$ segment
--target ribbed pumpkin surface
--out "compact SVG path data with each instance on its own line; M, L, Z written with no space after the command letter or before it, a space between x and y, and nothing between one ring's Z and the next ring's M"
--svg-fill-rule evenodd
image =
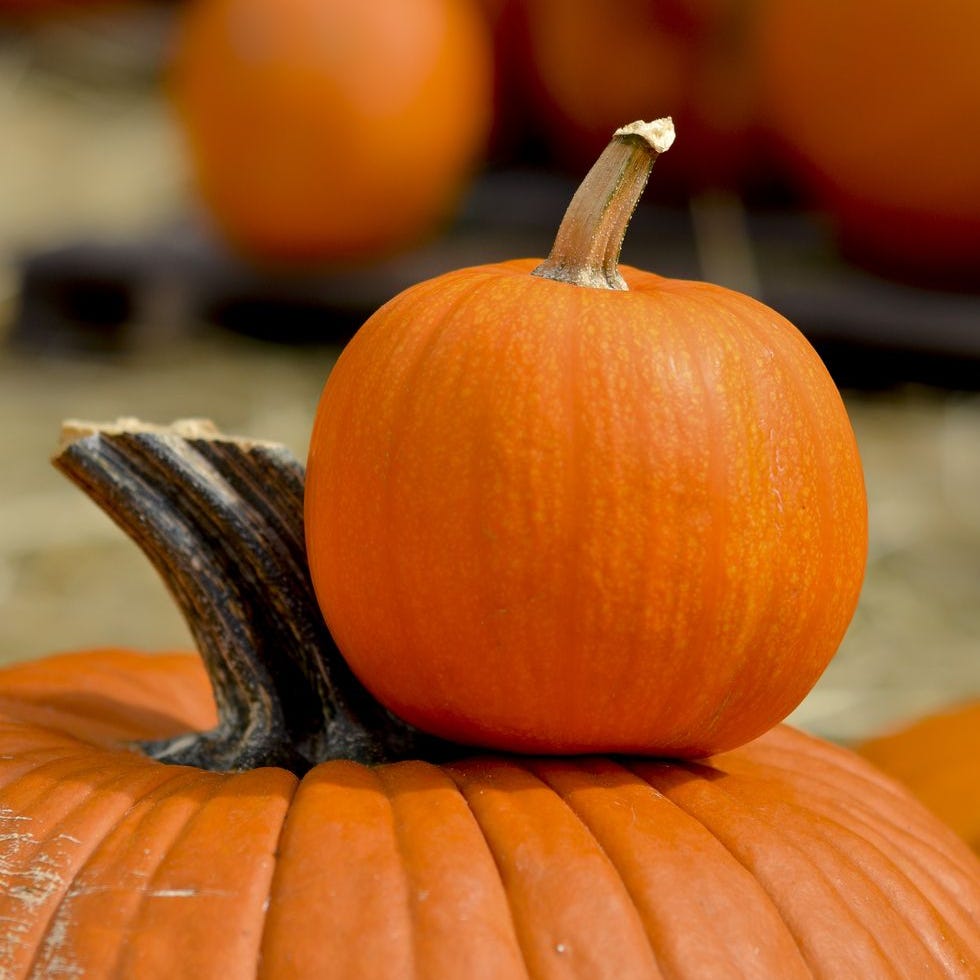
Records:
M968 842L980 854L980 700L961 704L922 718L901 729L872 738L856 748L858 753L911 790L931 810Z
M691 977L976 977L980 971L980 865L967 848L902 790L850 753L783 727L740 749L698 764L596 758L558 760L481 757L443 767L413 761L371 769L348 762L325 763L300 780L277 768L227 775L163 765L92 739L159 736L214 722L205 676L193 656L147 656L110 651L24 664L0 673L0 976L275 977Z

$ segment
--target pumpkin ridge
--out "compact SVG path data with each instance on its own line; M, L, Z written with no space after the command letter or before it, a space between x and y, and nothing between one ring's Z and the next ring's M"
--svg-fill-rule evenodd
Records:
M579 381L583 371L583 344L581 318L588 293L583 293L581 287L576 287L576 292L568 291L575 314L568 315L571 326L564 324L565 358L564 396L567 416L572 422L566 452L568 474L565 480L569 501L588 500L584 492L585 476L581 462L583 458L582 449L585 442L584 421L575 404ZM568 609L574 611L567 617L565 642L567 650L573 651L580 645L575 612L581 608L580 596L580 580L576 572L577 563L586 559L577 540L575 560L569 559L566 563L562 592L567 598ZM568 686L578 690L582 683L577 679ZM587 513L584 520L589 520L594 515Z
M474 423L470 442L483 448L479 455L473 454L469 468L467 494L470 498L468 521L471 527L477 527L489 538L495 538L497 533L493 516L486 516L484 488L499 467L506 468L506 460L501 464L494 462L506 454L509 441L503 435L492 410L485 413ZM510 609L500 603L497 592L499 555L498 550L473 548L469 557L479 567L474 579L479 589L477 600L482 608L481 627L485 630L488 646L496 645L500 618L508 615ZM504 321L516 317L525 327L527 333L539 336L543 333L525 300L536 284L530 273L536 260L516 268L509 262L497 267L505 271L510 281L495 283ZM496 364L506 365L515 357L510 348L521 343L513 336L502 335L512 324L493 324L490 328L500 339L491 352L481 352L480 367L486 371L484 398L491 403L498 403L501 372ZM516 693L534 686L534 657L526 656L509 666L508 687ZM488 686L486 701L496 700L499 695ZM477 320L473 325L486 330L483 320ZM524 600L530 604L537 597L528 594ZM521 497L527 497L527 487L521 487Z
M131 844L130 850L146 850L142 830L149 814L140 811L150 810L179 793L184 793L196 783L201 784L212 775L180 767L172 769L173 777L160 782L119 816L118 821L106 831L74 875L68 888L49 919L35 948L34 955L26 975L42 978L54 975L57 964L64 964L66 951L73 948L71 929L79 930L75 900L88 894L90 889L100 887L81 883L86 876L91 876L94 862L102 856L107 844L113 843L113 839L128 830L128 824L133 822L134 814L138 814L138 822L127 842ZM99 902L99 929L104 929L104 908L110 903L115 914L119 911L118 885L111 902ZM112 949L113 959L99 975L111 976L123 948L121 944ZM76 968L88 972L91 962L79 963L76 953L70 962ZM124 874L137 875L130 866L126 865L121 869ZM145 889L148 881L140 879Z
M881 950L889 960L893 958L896 938L914 943L928 958L933 967L939 968L942 976L952 976L947 970L950 949L946 957L932 934L909 913L910 894L918 900L921 915L938 923L940 935L952 933L962 963L969 948L952 924L921 889L918 878L905 873L878 841L868 837L862 832L835 818L835 813L801 805L790 797L777 799L772 817L764 816L761 822L778 827L779 831L809 856L816 836L830 855L860 877L863 886L878 897L885 913L897 917L906 928L887 930L893 936L892 945ZM770 808L765 803L772 795L756 791L766 786L766 781L750 778L731 780L724 790L745 806L747 810L761 816ZM839 876L828 872L824 876L844 902L847 897L838 884ZM856 858L863 851L877 859L886 869L866 867L869 862ZM906 951L892 963L897 972L913 962ZM889 893L881 882L887 878L900 888L904 885L904 893L898 896ZM797 833L794 826L800 817L805 824L805 832ZM920 875L927 875L927 868L912 861ZM860 911L867 908L866 900L853 906ZM868 934L874 932L869 923ZM824 863L817 857L819 867ZM762 806L755 805L761 798Z
M139 919L148 895L153 890L153 877L166 859L183 830L208 799L218 791L224 776L206 771L183 766L161 765L174 771L176 779L155 788L154 793L164 788L184 792L188 788L195 789L194 783L208 788L203 799L199 800L194 810L183 820L179 829L172 837L168 846L159 857L154 868L153 874L145 879L136 906L129 917L127 932L131 933L135 931L134 925ZM128 817L130 811L146 801L146 796L128 811L110 833L118 832L120 824ZM115 952L114 967L118 969L120 957L124 956L125 946L121 945ZM169 797L164 796L161 801L153 803L154 808ZM194 781L193 776L203 777ZM108 833L102 843L109 837Z
M628 767L691 817L703 825L747 871L768 895L814 977L821 975L820 951L817 944L818 937L809 933L799 911L787 906L787 896L775 886L780 882L824 882L823 896L837 897L836 891L805 853L776 830L765 827L766 833L742 834L747 822L756 830L763 825L725 790L713 785L728 774L708 763L702 764L687 762L670 768L667 764L629 759ZM875 936L867 933L848 905L834 901L835 928L839 931L845 921L854 924L848 935L857 941L864 940L865 948L877 962L878 970L870 969L871 964L858 958L843 967L849 971L841 976L876 976L880 973L881 960L887 961ZM783 852L797 859L791 862L780 861L782 878L775 882L766 869L754 867L749 853L742 854L737 846L740 836L749 842L749 848L764 839L765 857L771 858L773 841L786 844ZM677 798L676 785L699 773L706 777L697 788L703 793L712 792L723 797L725 805L719 807L717 798L704 807ZM738 829L723 824L720 828L711 816L733 813L743 818ZM850 942L840 948L851 953L859 942ZM800 864L815 874L800 874ZM808 902L804 917L813 913L812 905ZM835 966L842 968L841 962L835 959Z
M717 835L705 820L670 797L652 776L653 771L641 771L639 765L626 761L627 768L635 774L697 824L720 845L737 865L745 870L747 874L759 887L785 928L786 935L790 938L808 974L815 979L819 976L818 966L807 953L807 949L800 932L766 883L760 879L752 867L735 852L728 843ZM708 759L700 765L703 771L720 773ZM684 762L679 765L679 771L687 772L695 771L689 762Z
M30 909L28 932L44 934L81 866L102 839L107 826L112 826L132 803L133 797L140 798L159 784L174 778L174 773L163 767L150 766L144 764L110 769L102 781L89 785L85 794L68 802L53 822L37 838L32 830L27 831L28 840L13 839L12 856L18 857L17 870L7 873L28 877L29 883L22 894L10 887L0 892L0 921L17 922L17 909ZM0 943L0 956L7 960L6 965L0 960L0 969L9 969L16 963L9 958L23 952L33 959L38 943L27 941L22 931ZM66 774L32 796L29 805L34 812L45 812L37 804L65 786ZM64 863L61 867L46 849L55 841L70 843L76 850L67 853L60 845L58 851ZM83 833L77 825L95 819L95 828L86 828L89 839L75 835ZM20 856L21 848L17 844L26 844L31 857L27 860ZM92 761L87 759L87 765L77 771L78 777L91 770ZM6 786L3 794L8 800L12 787ZM5 906L18 902L3 915ZM72 765L69 774L77 769Z
M899 931L897 935L906 936L922 946L942 976L949 976L954 956L959 966L966 966L971 958L978 968L980 963L972 953L971 944L961 929L939 905L945 901L946 893L942 888L930 889L932 895L926 893L921 883L924 879L931 884L936 880L929 864L900 852L908 864L904 867L876 840L875 827L869 823L866 829L873 837L857 833L834 819L832 813L823 816L819 810L793 807L811 819L810 824L828 847L840 851L841 856L847 863L863 872L871 887L878 891L908 929ZM900 901L894 900L881 884L881 871L866 869L852 857L864 848L887 864L889 882L899 889L904 888ZM825 826L832 826L856 841L858 846L853 850L845 850L839 834L826 833ZM917 900L918 909L910 909L910 894ZM922 920L935 922L936 929L928 930ZM911 865L917 874L914 878L908 874L907 865ZM813 823L812 815L822 816L822 820ZM948 948L944 950L940 940L946 940ZM904 959L895 965L904 966ZM969 915L966 909L956 909ZM972 969L966 976L974 975Z
M89 652L85 672L78 671L78 654L52 654L40 660L23 661L5 668L0 681L0 711L23 701L32 705L39 703L56 706L59 712L69 713L78 699L85 706L87 696L95 691L103 696L110 692L125 715L143 720L152 711L165 709L168 721L166 731L153 730L144 733L146 737L160 737L195 727L203 728L213 727L215 707L210 685L199 654L187 652L165 652L149 654L106 647ZM192 677L198 684L189 683Z
M348 760L330 760L314 768L300 780L279 836L276 864L269 885L268 904L259 951L265 976L350 976L377 977L377 958L383 958L392 976L402 976L404 963L394 960L393 952L403 953L404 917L395 922L395 913L407 912L402 902L391 902L390 888L393 876L403 885L404 877L392 874L390 802L380 787L377 769ZM296 944L296 936L307 936L327 922L331 925L322 945ZM354 943L366 946L369 958L361 961L350 953ZM374 948L365 943L366 934L380 926ZM390 903L393 916L385 917Z
M597 849L606 859L628 897L642 925L651 956L659 976L665 978L669 976L655 942L648 929L647 923L636 900L635 894L620 865L614 858L593 825L574 804L560 787L560 781L554 774L568 764L567 759L532 757L526 763L527 769L561 801L570 813L582 826ZM593 767L601 764L597 756L572 757L584 772L596 783ZM628 769L613 758L607 762L609 769L617 769L629 774Z
M391 807L393 838L405 879L405 893L408 899L415 977L440 977L446 974L447 954L439 955L447 940L445 915L428 916L430 892L455 909L463 909L447 923L453 934L450 945L454 945L460 925L469 928L468 941L449 955L451 975L500 979L518 974L525 980L528 976L502 879L480 824L455 780L440 766L424 762L404 761L374 768ZM465 859L458 840L441 841L442 831L450 827L454 817L462 819L483 847L482 856L467 846ZM463 877L468 895L479 896L479 927L470 918L474 909L460 895L460 884L451 884L458 874L454 866L460 859L467 860L474 878ZM445 800L426 794L434 780L448 795L454 809L448 814ZM505 939L500 938L501 931L493 913L502 909L506 917ZM491 946L483 930L497 923ZM455 838L460 832L458 827L451 827ZM494 896L488 897L483 888L487 886ZM418 890L425 884L425 895Z
M386 803L389 811L392 841L396 856L396 864L399 870L402 883L402 893L405 897L404 914L410 926L405 932L408 949L407 958L411 965L411 978L420 978L424 976L420 966L420 956L417 939L418 927L418 911L416 902L413 898L412 879L407 867L408 851L407 843L404 839L404 829L401 825L390 786L383 777L383 770L379 767L373 767L369 771Z
M899 783L882 776L880 781L864 779L861 771L850 772L849 767L837 766L837 780L803 768L780 767L793 794L800 793L802 788L812 805L839 818L844 813L857 825L878 832L883 827L929 850L939 861L953 869L958 865L960 841L945 828L942 836L935 833L926 836L918 833L910 821L914 819L916 824L922 823L922 813L909 813L907 805L910 795ZM752 778L743 763L725 770L742 778ZM862 794L870 789L874 791L874 798L879 805L873 808L867 805ZM771 748L765 755L765 766L777 768L771 760ZM918 865L923 872L931 873L932 863ZM902 810L898 817L888 804L892 803ZM871 767L855 766L855 770L868 768L871 775L879 775ZM853 789L844 782L851 779L858 783ZM841 761L846 764L855 761L845 756ZM775 785L776 779L758 780ZM977 905L980 910L980 892L977 892ZM897 852L905 857L906 851L901 849ZM826 763L826 755L820 761Z
M26 725L14 722L0 721L0 773L0 789L41 765L52 763L65 758L65 748L76 750L69 758L82 759L88 757L88 750L83 744L67 735L41 728L41 737L51 736L50 744L37 746L33 730L25 732ZM24 736L12 745L8 744L8 738L11 734ZM32 745L25 750L22 745ZM28 741L28 735L32 736Z
M167 714L165 710L157 713L145 708L136 718L127 717L130 713L124 701L111 697L88 696L85 692L78 695L78 711L53 702L48 704L28 698L23 700L0 693L0 712L4 718L21 725L31 725L74 740L79 739L79 733L104 748L116 747L121 739L136 740L155 735L161 728L178 732L186 731L186 726L181 719ZM93 706L99 702L105 703L105 713L100 719ZM130 725L129 731L123 734L122 727ZM118 713L111 711L118 706Z
M719 316L717 296L726 292L708 283L701 283L702 288L685 297L693 311L687 331L676 331L680 342L685 343L705 396L698 400L706 415L707 442L710 448L706 481L710 488L720 483L722 489L712 491L713 502L724 500L724 510L712 508L712 533L704 535L713 545L703 567L711 561L711 575L704 574L703 579L712 582L712 590L704 592L703 608L714 611L715 636L733 633L730 638L726 636L724 665L727 681L719 682L716 667L712 681L719 695L712 713L695 724L700 744L740 744L760 733L756 729L746 731L746 723L742 722L734 735L721 739L717 733L722 722L731 726L731 716L742 718L748 713L739 692L758 657L751 651L765 617L759 609L742 616L736 632L723 628L730 609L743 605L740 601L732 602L731 594L739 588L738 578L747 573L741 566L736 574L728 572L726 552L731 547L732 501L737 495L731 489L738 486L738 476L719 436L729 429L721 409L728 411L742 400L732 392L725 368L729 363L741 361L745 355L742 343L730 330L730 321L739 322L728 310ZM717 377L711 377L697 340L700 330L724 339L717 342L718 362L712 366L717 370ZM768 606L772 605L771 587L765 599ZM726 393L722 400L715 393L720 389ZM740 710L734 712L732 706L741 702ZM740 654L736 663L732 657L736 650ZM672 302L680 302L680 297L672 297Z
M473 818L475 824L479 831L496 870L506 902L511 927L516 938L528 980L539 980L532 974L531 961L527 937L520 924L522 920L514 906L514 898L507 884L507 878L498 848L494 846L489 834L466 789L462 775L451 764L443 767L443 771L454 781Z
M821 744L815 737L789 725L780 725L753 742L740 757L732 758L731 753L725 753L717 757L719 762L724 761L726 770L738 771L761 764L792 780L817 777L817 773L830 768L828 760L828 743ZM855 754L839 750L832 753L832 766L834 770L834 782L821 781L824 785L838 786L841 776L858 784L851 796L860 799L861 792L871 790L880 798L887 797L901 804L908 798L903 786ZM813 763L815 767L800 767L799 760L802 756Z
M848 793L844 796L838 791L834 796L832 784L808 779L806 796L810 811L851 833L877 850L911 883L955 935L963 949L970 949L970 943L964 940L964 930L976 923L980 907L980 891L975 891L972 909L958 890L949 887L949 876L959 879L957 854L939 848L935 833L927 836L917 834L906 822L895 818L890 811L868 808L860 798ZM891 842L882 833L883 828L899 839ZM960 843L950 831L946 841L956 845ZM750 780L765 786L769 780ZM937 873L937 865L942 868L942 876Z
M120 969L121 976L256 976L260 959L269 897L285 817L299 781L291 772L270 767L229 774L208 774L213 781L204 798L170 842L140 898L129 942L124 946ZM224 931L223 941L215 942L216 923L235 922L235 928ZM170 937L181 936L180 945L175 948ZM148 900L160 900L152 909Z
M644 866L661 865L663 856L652 852L634 853L635 842L624 840L616 846L615 833L626 833L619 825L599 828L596 821L603 824L602 799L596 805L574 799L583 787L572 785L586 772L590 783L583 793L616 789L618 806L622 788L614 782L621 773L645 794L643 802L655 801L646 814L637 814L637 801L631 800L630 829L643 815L664 829L666 821L682 822L711 847L725 854L735 875L745 882L752 882L753 892L772 913L769 922L762 922L758 906L748 914L742 905L746 898L740 894L736 914L751 919L758 955L762 934L766 929L772 967L778 963L781 978L796 976L786 956L795 952L799 976L812 975L771 898L704 825L690 816L619 759L582 759L577 767L557 760L533 761L534 771L554 790L586 826L617 871L643 922L654 956L664 976L678 976L695 969L706 976L716 976L719 969L735 974L742 931L736 923L731 936L719 939L719 918L722 930L727 927L727 918L722 911L684 908L679 917L672 905L679 898L673 887L677 882L634 880ZM711 881L699 881L706 891L713 892L721 878L719 866L712 861L708 875ZM695 860L685 867L684 875L700 869L704 862ZM673 826L667 833L674 847L680 835ZM632 875L621 865L633 862L639 867ZM694 846L689 836L684 842L688 854ZM689 940L690 946L681 950L677 940ZM687 880L687 887L696 892L698 885ZM653 814L659 808L668 808L668 814ZM660 898L670 890L670 902ZM718 888L718 894L726 895L725 888Z
M554 790L539 778L524 761L503 756L482 757L446 765L444 769L455 779L480 825L500 874L529 974L544 977L561 974L562 968L576 975L634 977L652 980L661 975L644 925L619 872L586 825ZM562 889L577 889L574 879L582 874L581 864L587 863L592 872L589 876L591 886L602 893L598 896L590 893L591 910L576 909L574 921L550 920L567 912L555 903L554 869L559 863L563 870ZM580 948L585 957L552 967L550 957L573 957ZM568 935L549 932L541 938L547 923L572 930ZM594 956L601 945L605 959L600 968ZM515 837L524 845L516 850L505 842ZM589 852L583 856L580 849L584 842ZM615 921L616 935L607 934ZM641 967L636 959L647 961ZM601 878L594 872L601 867ZM539 794L529 801L529 794Z
M804 751L822 763L822 769L828 769L828 754L837 772L826 776L813 773L811 766L783 767L784 781L794 795L804 797L812 809L855 828L858 835L875 843L905 875L915 874L917 887L960 937L972 935L980 918L980 887L974 879L963 875L963 845L952 830L944 826L928 828L931 824L926 811L909 807L910 795L900 784L881 775L858 757L828 744L821 759L813 749L818 743L811 737L784 726L772 735L793 733ZM785 748L768 744L777 740L769 736L757 743L763 768L775 769L771 759L773 752L789 752ZM738 759L738 771L745 771L745 757ZM865 801L870 797L878 804L872 808ZM865 771L875 779L865 778Z
M738 662L728 666L728 678L723 695L711 715L701 726L702 738L713 735L730 712L733 703L742 702L738 717L746 715L744 699L739 699L738 692L757 657L752 651L758 640L763 623L767 620L766 611L773 608L773 590L771 585L761 602L766 608L753 611L751 615L743 616L737 632L726 645L726 654L735 649L741 653ZM704 373L703 359L698 358L693 342L689 339L688 346L692 353L692 361L698 365L706 397L702 401L710 417L709 438L712 447L711 468L717 470L720 445L716 438L711 438L714 432L725 432L726 426L720 415L718 401L711 393L719 386ZM718 328L719 319L719 297L727 297L727 292L709 283L703 283L702 288L689 297L690 305L700 312L699 321L707 323L712 331ZM718 585L723 584L728 537L719 540L717 535L710 535L714 545L713 553L716 563L715 589L704 604L708 608L715 606L714 597L721 595L720 604L723 610L732 605ZM728 503L735 495L730 490L738 477L727 460L723 468L725 475L725 492L718 495ZM732 325L739 326L739 318L725 305L723 336L738 336L730 331ZM724 349L723 356L741 361L745 356L743 343L739 340ZM761 733L755 729L747 730L743 722L736 738L725 740L742 743ZM724 513L724 527L731 527L731 510L729 506ZM740 568L738 575L748 574L744 568ZM739 400L728 396L726 403Z
M840 528L840 510L847 507L847 501L842 501L829 469L822 466L816 468L820 491L815 494L817 508L826 516L816 524L823 531L815 543L818 560L817 581L826 581L826 573L839 549L835 545L835 534ZM792 389L794 397L801 398L803 410L797 413L802 426L809 430L812 446L823 448L826 440L821 438L820 425L826 416L811 384L800 384ZM813 631L813 622L820 617L823 605L836 598L835 594L824 593L818 602L815 594L816 590L810 589L811 599L809 607L801 617L798 636ZM856 578L857 584L841 579L839 564L834 575L834 593L853 593L852 609L857 604L864 575L867 548L865 544ZM780 335L780 341L786 345L793 341L812 350L811 345L795 327L790 333ZM838 649L851 619L848 614L838 625L834 636L833 651ZM863 486L863 475L859 465L856 470ZM839 412L846 412L837 394ZM863 534L866 542L867 531L865 526Z

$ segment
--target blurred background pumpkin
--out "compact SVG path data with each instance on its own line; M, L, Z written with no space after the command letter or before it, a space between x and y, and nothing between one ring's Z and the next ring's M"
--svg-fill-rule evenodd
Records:
M707 186L732 186L747 178L755 110L754 61L751 55L753 5L730 0L620 0L612 5L598 0L570 0L559 5L541 0L512 0L516 56L526 60L519 70L524 73L530 119L550 162L562 169L580 171L594 160L615 128L626 121L671 115L681 136L672 155L658 163L658 180L681 190L700 190Z
M176 36L171 77L174 102L187 143L196 186L213 219L229 241L251 255L285 262L331 260L382 254L420 239L448 217L483 149L490 122L490 47L484 22L469 0L383 0L355 4L342 0L200 0L189 5Z
M757 53L763 114L788 175L832 220L848 256L898 278L971 286L980 281L980 9L972 0L942 0L927 5L909 0L864 0L849 4L809 0L762 0L759 10Z
M110 524L48 467L47 456L64 416L214 417L225 429L283 441L304 458L319 390L340 347L372 310L410 283L464 265L546 252L569 195L594 152L586 146L632 116L675 115L679 141L657 166L623 252L623 262L671 276L712 279L755 295L801 326L842 386L866 471L870 511L869 571L856 616L837 657L792 720L819 734L845 742L869 736L980 691L980 265L975 251L976 104L980 57L975 5L947 0L939 7L820 4L803 0L623 0L606 4L541 0L406 0L340 5L345 16L313 0L146 0L41 5L0 1L0 391L0 660L28 659L52 650L109 643L156 648L191 642L156 580ZM374 65L331 82L327 52ZM382 194L368 191L369 164L397 165ZM359 152L362 163L330 170L337 147ZM411 110L396 125L383 109L388 98ZM373 111L338 113L345 93ZM356 46L340 25L369 39Z

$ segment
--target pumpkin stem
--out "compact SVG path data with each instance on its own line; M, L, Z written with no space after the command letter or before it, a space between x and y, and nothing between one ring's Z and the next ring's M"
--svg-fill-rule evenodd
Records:
M649 123L638 121L618 129L573 196L560 226L550 256L532 271L535 276L587 287L620 290L629 289L618 269L618 262L627 227L645 187L655 160L673 144L675 134L672 119L666 117Z
M222 435L209 421L184 419L164 428L125 418L111 425L66 422L54 465L77 484L143 549L166 583L188 623L212 683L219 719L216 729L139 746L155 759L222 771L277 765L301 774L320 761L341 758L373 763L411 757L437 759L453 754L451 745L418 732L385 710L355 678L330 637L316 601L307 566L303 522L304 469L283 445Z

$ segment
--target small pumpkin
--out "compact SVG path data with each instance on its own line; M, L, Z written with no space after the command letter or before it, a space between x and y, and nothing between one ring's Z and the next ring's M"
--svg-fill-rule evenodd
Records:
M479 159L490 125L491 101L490 45L483 19L468 0L378 0L364 4L341 0L196 0L188 5L176 38L170 85L198 192L220 231L239 249L257 258L283 262L314 262L372 255L408 245L447 217Z
M415 726L456 741L518 751L608 751L695 757L735 747L768 730L803 698L835 652L856 606L866 554L866 503L860 460L844 406L824 365L800 333L776 312L746 296L706 283L671 280L616 264L627 223L655 158L674 138L669 119L619 130L575 195L548 260L518 260L456 271L408 289L372 315L342 353L325 385L311 438L306 498L307 545L313 580L331 633L356 674L380 701Z
M976 852L980 853L980 701L970 701L924 717L896 730L868 739L857 746L857 752L883 771L908 787L925 805L958 833Z
M161 429L129 423L112 427L72 426L57 462L141 542L189 616L203 656L106 650L50 658L0 670L0 971L9 976L268 977L557 977L854 976L974 977L980 969L980 861L906 792L850 753L782 726L737 751L697 762L472 756L412 732L369 701L324 634L302 560L301 471L281 446L227 438L194 422Z

